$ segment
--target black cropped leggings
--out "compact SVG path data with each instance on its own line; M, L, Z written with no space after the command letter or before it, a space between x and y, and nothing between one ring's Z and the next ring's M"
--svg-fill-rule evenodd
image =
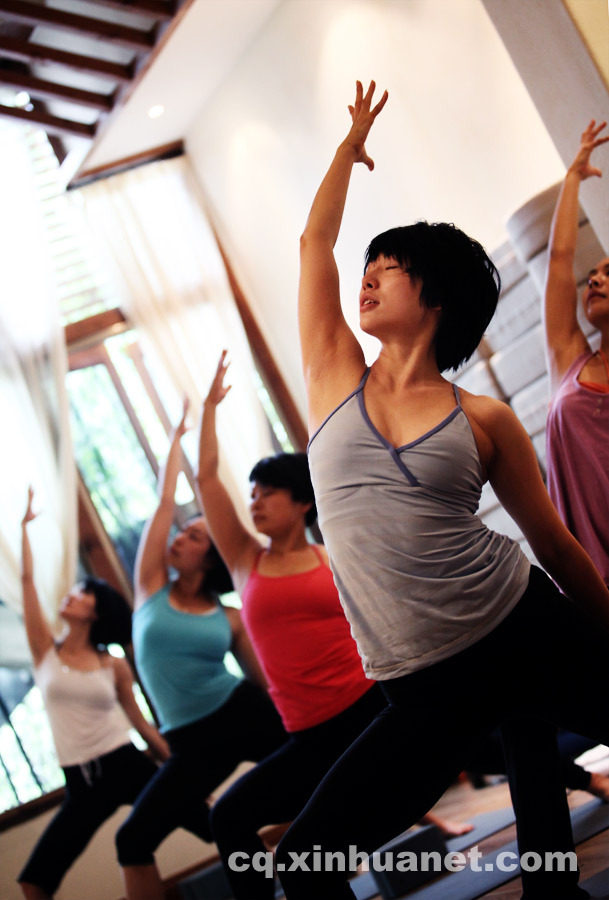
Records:
M51 896L55 893L66 872L85 848L96 831L120 806L133 804L139 794L159 770L150 758L129 743L82 766L71 766L63 768L66 780L65 798L59 810L41 836L17 880L38 886Z
M244 680L220 709L208 716L184 727L167 732L165 736L171 748L171 755L138 798L129 817L117 832L116 841L119 861L122 866L147 865L154 862L154 853L160 843L178 827L185 828L206 841L212 841L209 819L208 795L244 761L257 762L274 751L288 739L275 707L265 691Z
M351 847L369 854L421 818L467 765L481 739L502 724L513 801L517 818L520 853L573 850L572 837L554 724L602 743L609 743L609 718L592 685L609 685L609 639L567 600L540 569L533 567L527 590L516 607L494 631L461 653L425 669L381 684L390 704L338 760L279 844L275 859L287 900L341 900L355 897L347 882L348 871L305 871L294 863L294 854L312 852L314 845L323 853L341 851L347 861ZM581 896L576 872L543 872L522 875L525 900L561 900ZM531 716L534 727L523 727L523 717Z

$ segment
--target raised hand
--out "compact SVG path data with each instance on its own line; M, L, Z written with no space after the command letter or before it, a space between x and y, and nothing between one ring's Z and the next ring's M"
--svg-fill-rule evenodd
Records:
M217 406L225 397L231 388L231 385L223 385L224 379L230 363L225 362L228 351L224 349L221 354L215 374L211 384L209 390L205 403Z
M600 169L591 165L590 158L593 150L605 143L609 141L609 135L598 137L606 126L606 121L596 125L595 120L592 120L582 134L581 139L580 146L574 159L570 167L570 171L575 172L582 181L592 176L601 177L602 173Z
M180 438L190 429L186 422L190 404L190 400L185 395L183 402L182 416L180 421L173 431L175 437Z
M28 495L27 508L22 520L22 524L25 525L34 519L35 519L38 514L32 511L32 506L33 498L34 494L33 489L30 485L28 488Z
M379 102L373 108L371 104L376 86L375 82L371 81L368 90L364 96L362 83L357 80L355 106L348 106L352 119L352 126L343 144L354 148L356 155L356 162L363 162L371 171L374 167L374 162L368 155L365 148L365 142L374 121L383 108L388 98L388 91L384 92Z

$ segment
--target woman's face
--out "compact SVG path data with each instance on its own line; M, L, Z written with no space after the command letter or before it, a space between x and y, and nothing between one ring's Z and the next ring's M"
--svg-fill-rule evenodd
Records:
M360 327L367 333L381 338L385 336L405 331L409 332L416 331L431 317L436 324L440 311L431 309L421 303L421 283L419 279L413 278L393 258L381 256L369 263L362 281L359 298L360 306Z
M287 488L280 488L253 482L251 488L250 512L257 531L270 537L276 537L285 534L295 526L304 525L304 517L311 504L295 501Z
M587 283L582 296L582 300L586 317L590 323L599 328L609 326L609 256L598 262L589 272Z
M97 618L96 609L96 602L95 595L91 592L85 591L83 583L77 583L64 598L59 609L59 615L67 622L86 621L92 622Z
M188 574L195 572L200 572L204 570L206 557L211 545L211 541L204 518L200 517L188 523L178 534L170 545L167 552L167 564L181 573Z

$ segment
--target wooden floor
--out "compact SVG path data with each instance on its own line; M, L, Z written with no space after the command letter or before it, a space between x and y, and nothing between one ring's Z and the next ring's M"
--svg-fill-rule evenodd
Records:
M477 789L466 783L456 785L450 788L432 811L446 818L465 821L478 814L511 806L508 783L502 783ZM609 866L609 829L576 847L580 871L580 882L588 879ZM498 849L516 839L516 827L512 825L484 840L478 841L477 846L482 854L490 853ZM516 878L483 896L495 900L521 900L521 878ZM569 794L569 806L573 809L592 800L591 795L581 791L576 791ZM435 900L443 900L442 884L438 882ZM370 900L382 900L380 893ZM410 894L405 894L403 898L408 898ZM609 883L606 890L609 894Z
M511 804L507 782L476 790L468 784L460 784L450 788L433 810L446 818L465 820L480 813L507 807ZM579 880L583 881L609 866L609 829L578 846L577 852L581 875ZM516 829L513 825L478 843L479 850L483 854L491 852L516 839ZM521 878L517 878L483 896L497 900L521 900ZM569 794L569 804L572 809L593 799L590 794L580 791L575 791ZM442 900L442 886L438 883L437 900ZM382 900L379 894L375 900Z

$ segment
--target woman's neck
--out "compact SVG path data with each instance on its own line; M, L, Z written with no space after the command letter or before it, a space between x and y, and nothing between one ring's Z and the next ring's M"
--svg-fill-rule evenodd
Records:
M439 383L445 380L439 371L436 361L434 348L426 346L414 347L410 345L406 346L398 342L383 344L377 360L373 364L371 373L377 380L382 381L388 390L394 390L406 387L413 387L420 384Z
M299 526L285 534L270 537L270 540L265 552L270 556L285 556L288 554L308 549L309 545L304 527Z
M174 596L184 599L198 599L211 602L212 600L203 589L204 575L197 571L196 573L188 574L181 573L173 583L171 589Z
M81 656L89 656L97 653L96 649L92 646L90 639L90 622L79 624L71 623L66 631L59 637L58 644L58 649L63 653L73 658Z

